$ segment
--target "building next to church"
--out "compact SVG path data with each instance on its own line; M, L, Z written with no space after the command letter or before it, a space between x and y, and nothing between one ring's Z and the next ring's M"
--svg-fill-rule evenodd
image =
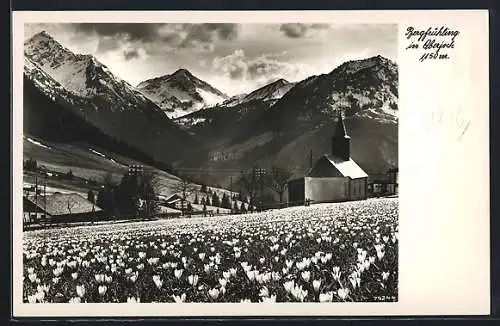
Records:
M336 127L332 138L331 153L325 153L312 167L306 176L289 181L288 186L288 197L291 204L295 203L299 204L309 200L314 203L325 202L337 202L353 200L362 200L367 198L368 176L365 172L350 156L350 136L348 136L340 110L337 117Z
M103 210L77 193L56 193L48 195L39 195L23 196L24 222L38 222L42 221L57 222L94 221L102 217Z

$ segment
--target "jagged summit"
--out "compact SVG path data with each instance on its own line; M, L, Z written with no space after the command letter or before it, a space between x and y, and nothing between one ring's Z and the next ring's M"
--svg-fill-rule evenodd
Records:
M82 116L90 123L99 128L105 133L118 139L125 140L155 156L163 156L161 148L172 139L173 134L187 141L190 137L164 115L160 108L128 83L112 73L109 69L91 54L75 54L42 30L24 43L25 61L24 76L36 86L38 90L55 102L62 102L69 106L74 113Z
M169 117L174 118L189 114L208 106L212 106L222 102L228 98L228 96L206 82L193 75L190 71L184 68L180 68L173 73L149 79L138 84L137 87L143 94L160 106Z

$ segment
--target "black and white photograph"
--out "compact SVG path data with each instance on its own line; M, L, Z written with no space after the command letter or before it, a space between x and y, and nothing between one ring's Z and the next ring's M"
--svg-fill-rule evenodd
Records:
M23 122L23 303L169 303L398 302L398 97L397 24L249 23L30 23L24 25Z
M12 314L16 317L140 317L158 317L391 316L482 315L490 311L488 11L377 11L126 11L20 11L13 14L12 47Z
M260 24L236 24L54 23L25 25L23 92L23 301L28 302L84 303L89 302L357 302L398 301L398 68L396 58L397 25Z

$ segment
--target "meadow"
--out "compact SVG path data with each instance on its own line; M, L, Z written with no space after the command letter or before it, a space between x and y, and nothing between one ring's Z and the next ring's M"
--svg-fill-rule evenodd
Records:
M23 247L23 300L27 303L57 302L74 303L107 302L112 303L173 302L367 302L398 301L398 198L382 198L355 202L303 206L243 215L189 218L40 230L24 232Z

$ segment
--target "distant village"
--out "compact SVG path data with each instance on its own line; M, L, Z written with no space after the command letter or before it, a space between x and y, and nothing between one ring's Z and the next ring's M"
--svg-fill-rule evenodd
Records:
M291 206L330 202L339 202L357 200L365 200L371 197L398 196L398 167L393 167L380 174L367 174L350 156L350 137L347 133L340 111L337 116L335 129L333 133L330 152L323 155L301 176L292 175L278 169L268 170L256 169L240 174L239 179L241 188L239 192L227 191L182 180L173 193L166 196L155 191L154 178L140 165L131 165L119 185L111 186L108 182L89 190L86 197L79 193L47 191L47 185L32 159L25 162L25 170L35 171L35 182L25 183L23 191L23 222L26 227L35 226L56 225L62 223L95 223L108 220L113 220L191 217L197 216L212 217L233 214L246 214L269 209L277 209ZM265 202L259 197L259 180L270 180L266 185L279 195L279 203ZM45 176L52 176L52 172L44 172ZM260 183L260 194L262 194L262 183ZM68 179L74 177L66 175Z

